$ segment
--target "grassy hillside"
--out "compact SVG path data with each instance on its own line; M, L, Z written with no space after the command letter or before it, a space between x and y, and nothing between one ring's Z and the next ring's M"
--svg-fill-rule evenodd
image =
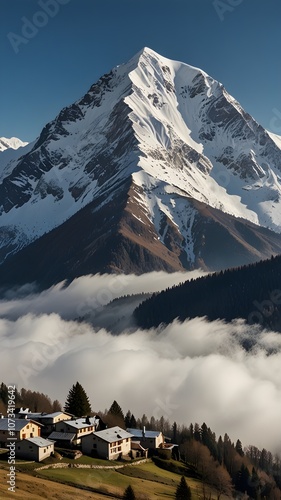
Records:
M73 498L99 500L116 499L121 498L127 486L131 484L139 500L174 499L176 488L180 480L180 475L157 467L153 462L136 465L128 465L121 469L95 469L70 467L65 469L47 469L39 471L33 470L35 464L27 466L23 463L19 462L17 469L26 472L18 472L16 493L7 494L6 476L7 470L0 469L1 484L0 489L0 498L12 498L20 500L38 500L44 498L48 490L48 499L69 500ZM191 489L193 500L202 496L202 483L198 480L191 478L186 478ZM216 498L215 492L207 488L212 497ZM75 465L78 461L70 461Z
M100 494L94 494L88 491L84 491L67 485L56 483L29 475L25 473L17 473L17 484L15 493L7 491L7 487L6 483L7 477L7 471L0 469L0 498L4 500L12 499L17 500L41 500L44 498L48 498L48 500L72 500L78 498L81 500L112 500L112 497Z

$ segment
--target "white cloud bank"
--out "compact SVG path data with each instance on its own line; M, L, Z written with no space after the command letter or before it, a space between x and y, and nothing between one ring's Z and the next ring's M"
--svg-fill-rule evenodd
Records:
M101 291L106 304L106 293L117 297L129 293L158 289L183 280L181 276L153 273L139 277L131 276L120 277L113 291L112 276L82 277L67 288L55 287L40 294L33 294L19 299L15 297L0 303L1 380L48 394L64 403L70 387L78 380L84 387L95 410L108 408L115 398L126 413L128 408L137 416L164 416L170 420L186 424L205 421L218 435L227 432L232 440L241 439L244 445L254 444L260 448L264 447L274 452L281 449L280 429L281 413L281 335L273 332L263 332L238 321L228 325L221 321L210 323L203 318L197 318L180 324L176 322L161 330L135 331L114 336L105 329L99 329L86 323L78 323L72 319L78 316L77 308L86 310L97 301L101 305ZM250 337L255 339L255 347L247 353L240 344ZM122 278L128 281L118 290L117 284L122 282Z

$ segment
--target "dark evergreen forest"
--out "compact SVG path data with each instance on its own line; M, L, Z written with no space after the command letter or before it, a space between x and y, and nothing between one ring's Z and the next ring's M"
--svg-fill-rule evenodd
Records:
M153 295L138 306L134 313L137 324L143 328L158 327L161 323L168 324L177 318L182 321L188 318L202 317L206 316L211 321L219 319L230 321L236 318L243 318L250 324L258 323L264 327L279 331L281 331L281 255L270 259L246 266L226 270L186 282Z

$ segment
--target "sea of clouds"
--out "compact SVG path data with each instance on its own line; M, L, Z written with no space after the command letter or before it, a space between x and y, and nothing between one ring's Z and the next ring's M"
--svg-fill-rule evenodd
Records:
M199 271L189 273L151 273L140 276L117 276L107 275L85 276L75 280L68 286L62 283L40 293L31 285L10 291L0 302L0 344L1 352L0 379L7 384L15 383L19 389L23 387L46 393L53 399L59 399L63 405L69 390L77 380L83 385L95 411L104 410L116 399L125 413L129 408L137 418L143 415L168 418L172 422L176 420L179 424L206 423L219 435L227 432L233 441L239 438L244 445L254 444L260 448L264 447L274 452L281 450L280 428L281 414L281 334L263 331L259 326L248 326L241 319L228 324L223 321L208 322L205 318L197 318L180 323L176 321L169 326L146 331L137 328L132 320L133 307L141 300L139 296L136 301L116 301L109 305L113 299L130 294L150 293L198 276ZM114 326L118 323L126 325L124 330L114 331ZM251 340L252 348L247 351L242 347Z

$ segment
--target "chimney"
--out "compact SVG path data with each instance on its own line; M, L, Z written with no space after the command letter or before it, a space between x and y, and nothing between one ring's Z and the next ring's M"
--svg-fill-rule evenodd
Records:
M145 426L143 426L143 428L142 435L144 439L145 437L145 429L146 431Z

